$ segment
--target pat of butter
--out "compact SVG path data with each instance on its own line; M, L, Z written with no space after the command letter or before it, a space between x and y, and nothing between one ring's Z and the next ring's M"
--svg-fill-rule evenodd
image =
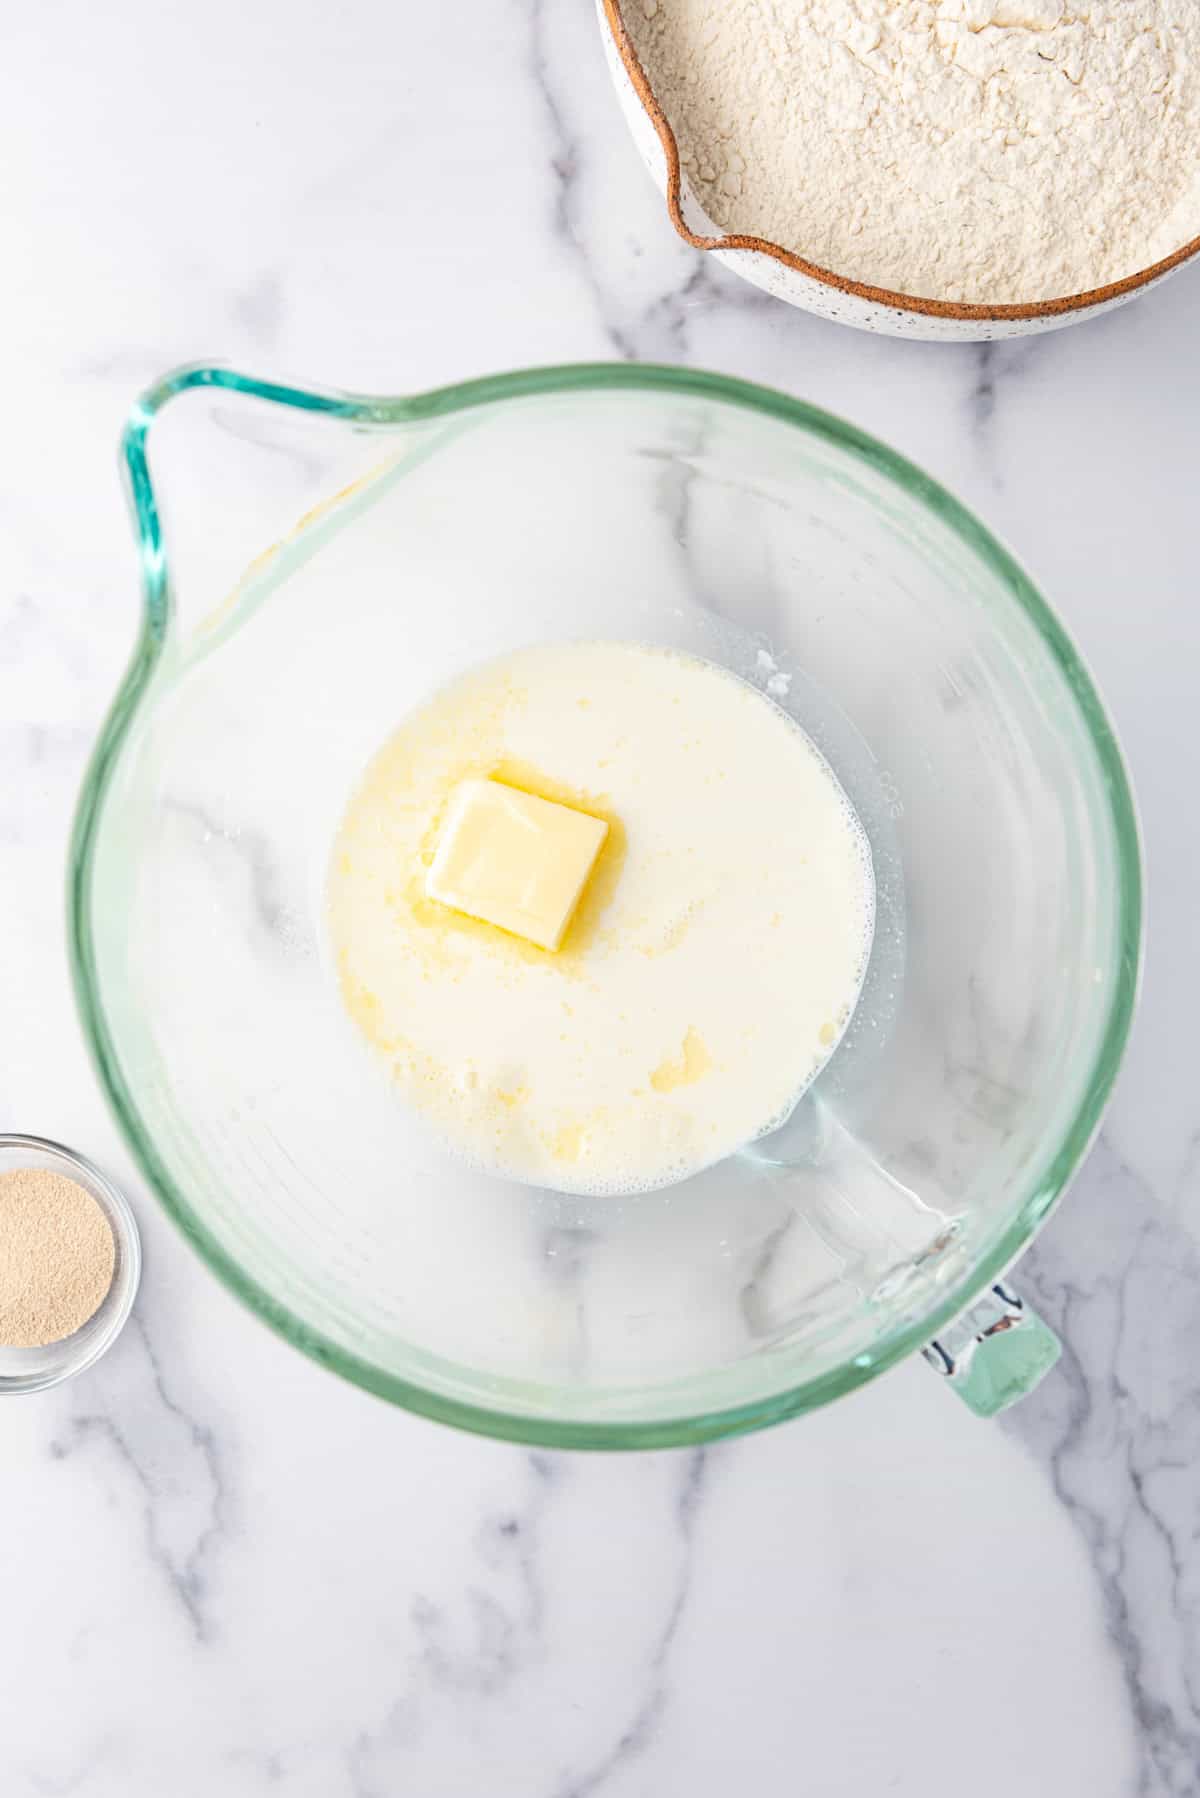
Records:
M521 936L550 951L559 947L608 833L607 823L593 816L488 779L470 779L455 788L425 888L429 898Z

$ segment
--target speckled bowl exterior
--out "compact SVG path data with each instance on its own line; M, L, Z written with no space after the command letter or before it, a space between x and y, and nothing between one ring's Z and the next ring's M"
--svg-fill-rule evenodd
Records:
M683 177L675 136L651 89L623 21L621 0L596 0L605 53L620 103L638 150L664 196L672 225L685 241L708 252L736 274L787 303L859 329L913 339L951 341L988 341L1056 330L1121 306L1164 280L1200 252L1200 238L1194 239L1168 258L1118 282L1077 295L1042 302L991 307L913 297L851 281L763 239L720 232L703 211Z

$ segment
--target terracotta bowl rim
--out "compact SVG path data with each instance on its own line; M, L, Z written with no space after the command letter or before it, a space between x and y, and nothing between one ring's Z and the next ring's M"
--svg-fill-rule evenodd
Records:
M621 0L600 0L614 46L635 91L663 147L667 168L666 208L678 235L696 249L756 252L831 289L892 310L927 317L974 322L1041 321L1108 304L1136 292L1200 253L1200 236L1189 241L1167 257L1131 275L1085 292L1037 302L993 305L937 300L861 283L813 263L771 241L747 234L704 235L693 231L684 220L681 203L681 163L675 133L654 94L623 20Z

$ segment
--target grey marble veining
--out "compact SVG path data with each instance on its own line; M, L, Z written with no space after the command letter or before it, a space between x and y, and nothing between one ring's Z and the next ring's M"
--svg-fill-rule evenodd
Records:
M94 1476L106 1484L115 1478L131 1482L142 1504L146 1551L182 1608L198 1643L210 1641L214 1624L208 1612L207 1562L219 1544L225 1525L220 1443L211 1427L189 1413L169 1393L143 1316L135 1316L128 1328L140 1346L141 1374L123 1383L119 1414L101 1404L85 1410L71 1407L49 1446L53 1461L91 1464Z
M662 1794L923 1798L930 1790L1100 1798L1190 1798L1200 1790L1200 1131L1191 1025L1197 994L1194 690L1200 657L1192 527L1200 385L1193 272L1113 316L1054 337L986 347L904 344L853 334L778 306L677 241L619 120L586 0L510 0L493 8L333 8L210 0L202 22L135 0L113 11L71 1L12 20L4 77L11 355L0 476L0 1090L3 1124L73 1141L127 1183L146 1231L146 1277L134 1325L78 1385L3 1408L0 1452L0 1793L91 1798L467 1798L658 1798ZM915 1363L796 1426L699 1452L629 1458L539 1455L441 1430L370 1400L285 1349L217 1287L144 1193L99 1096L78 1035L62 946L64 847L84 759L134 639L138 595L114 446L135 391L175 362L208 356L319 383L396 392L524 363L613 356L681 360L781 386L879 433L976 505L1041 579L1084 647L1117 718L1140 792L1151 880L1151 939L1143 1005L1106 1129L1076 1187L1013 1277L1065 1339L1061 1368L998 1427L974 1421ZM282 902L271 869L231 865L268 926ZM546 1243L568 1291L586 1242Z
M1195 1793L1200 1772L1200 1403L1192 1347L1200 1337L1200 1251L1178 1220L1177 1201L1196 1198L1196 1170L1189 1156L1177 1190L1161 1199L1102 1136L1072 1200L1088 1206L1094 1230L1067 1247L1053 1230L1032 1249L1019 1276L1065 1343L1061 1372L1010 1414L1004 1426L1034 1451L1087 1548L1139 1732L1138 1793L1157 1798Z

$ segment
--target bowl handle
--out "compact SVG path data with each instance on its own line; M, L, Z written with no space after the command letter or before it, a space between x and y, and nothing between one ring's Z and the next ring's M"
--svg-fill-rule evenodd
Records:
M992 1417L1033 1389L1060 1358L1062 1344L1050 1328L1008 1285L998 1282L968 1310L962 1314L922 1351L925 1359L977 1416Z

